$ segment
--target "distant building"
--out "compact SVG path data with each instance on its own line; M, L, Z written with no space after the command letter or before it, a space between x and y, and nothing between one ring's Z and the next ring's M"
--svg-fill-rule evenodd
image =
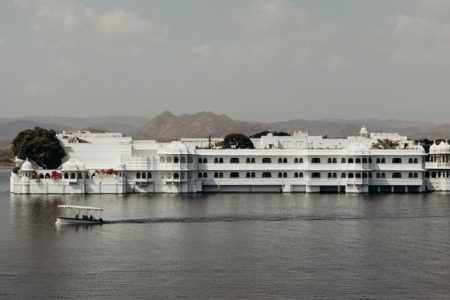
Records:
M357 136L342 138L326 138L319 136L310 136L302 131L290 136L274 136L270 134L252 140L256 149L220 149L213 146L222 139L185 138L168 143L160 143L150 140L134 140L119 133L64 132L58 135L68 155L68 160L57 170L45 170L34 167L30 161L15 160L20 171L11 173L10 187L11 193L28 194L112 193L116 194L133 193L187 193L220 192L341 192L350 193L450 191L450 146L445 142L432 145L428 155L422 147L406 137L395 133L370 133L364 126ZM394 149L376 149L372 146L380 139L386 139L394 142Z

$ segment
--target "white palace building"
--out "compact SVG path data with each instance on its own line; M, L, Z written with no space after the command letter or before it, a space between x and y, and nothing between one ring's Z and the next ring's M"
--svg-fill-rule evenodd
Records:
M16 171L11 173L10 192L20 194L66 194L111 193L115 194L136 193L191 193L214 192L307 192L329 192L356 193L450 191L450 145L445 142L432 145L428 154L422 146L397 133L370 133L363 127L358 135L345 138L326 138L319 136L311 136L300 131L291 136L274 136L270 134L252 140L256 149L222 149L210 146L222 139L185 138L167 143L160 143L150 140L134 140L119 133L64 132L58 136L69 157L57 170L46 170L36 167L29 161L16 159ZM388 139L399 143L395 149L373 149L373 145L379 139Z

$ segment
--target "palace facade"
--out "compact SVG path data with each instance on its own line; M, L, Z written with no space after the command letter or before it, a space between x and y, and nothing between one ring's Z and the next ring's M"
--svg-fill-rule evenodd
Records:
M256 149L221 149L213 146L222 139L185 138L167 143L160 143L150 140L134 140L119 133L64 132L57 135L69 156L58 170L43 170L27 160L16 159L17 172L11 172L10 192L20 194L63 194L114 193L118 194L133 193L191 193L214 192L324 192L347 193L409 192L450 191L450 145L445 142L432 145L428 154L422 146L404 136L394 133L370 133L363 127L358 135L344 138L327 138L320 136L311 136L303 132L298 132L291 136L274 136L270 134L257 139L251 139ZM394 149L377 149L374 145L380 139L393 141L396 145Z

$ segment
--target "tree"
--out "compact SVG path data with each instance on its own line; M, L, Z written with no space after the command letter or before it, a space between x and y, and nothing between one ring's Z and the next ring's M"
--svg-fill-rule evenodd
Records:
M272 133L273 136L290 136L290 134L282 131L276 132L278 131L269 131L265 130L258 133L254 134L249 137L254 138L261 138L261 136L265 136L269 134L270 133Z
M255 148L250 138L243 134L237 133L231 133L233 134L228 134L224 139L224 148L227 149L233 148L242 149L251 149Z
M378 139L377 142L372 144L372 149L394 149L398 147L399 146L399 142L390 140L391 139Z
M13 154L21 159L25 159L27 158L35 162L40 166L49 169L54 169L61 165L63 159L66 155L65 151L60 142L56 136L56 132L52 129L47 130L36 126L34 129L29 129L21 131L14 139L12 143L12 148Z

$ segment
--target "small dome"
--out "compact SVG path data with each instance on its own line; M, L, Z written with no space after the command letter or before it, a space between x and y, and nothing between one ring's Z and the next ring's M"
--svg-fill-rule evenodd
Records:
M440 143L437 147L437 152L442 153L450 153L450 145L446 142L448 141L444 141Z
M77 161L76 161L73 159L69 159L69 160L62 164L62 170L69 171L75 171L79 169L78 166Z
M29 162L28 157L23 163L20 170L23 171L32 171L34 170L32 165L30 161Z
M367 134L369 133L367 129L366 129L364 125L360 130L360 132L358 133L362 134L360 135Z
M429 152L435 154L437 152L438 146L435 141L434 141L432 145L430 147Z

